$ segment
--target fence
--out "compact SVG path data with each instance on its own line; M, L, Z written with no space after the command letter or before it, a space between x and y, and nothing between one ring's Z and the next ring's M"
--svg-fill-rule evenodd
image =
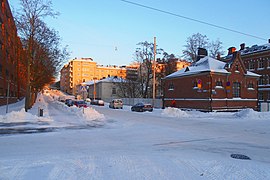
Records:
M144 103L153 104L153 99L147 98L121 98L123 102L124 105L129 105L131 106L136 104L137 103L143 102ZM155 99L154 106L156 108L162 108L162 99ZM104 101L109 103L111 101L116 98L107 98L105 99L104 100Z
M270 111L270 103L268 102L260 102L259 105L261 113L262 112Z

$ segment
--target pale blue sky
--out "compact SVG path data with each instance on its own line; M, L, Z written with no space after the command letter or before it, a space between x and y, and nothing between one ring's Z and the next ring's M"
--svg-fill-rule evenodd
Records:
M119 0L78 0L74 1L66 0L52 0L54 10L58 11L60 15L57 19L47 20L49 26L57 30L62 38L63 45L68 45L71 52L71 58L80 57L91 57L100 64L107 65L129 65L133 60L133 55L136 49L136 44L143 41L153 42L154 36L157 36L157 43L159 47L164 49L166 52L181 56L183 47L186 43L186 39L193 34L198 32L206 36L211 40L219 39L223 44L223 48L226 52L230 46L235 46L238 50L241 43L246 43L246 47L256 44L265 44L270 37L270 15L269 10L270 4L269 0L250 1L246 0L230 1L226 1L206 0L202 1L194 0L188 0L184 1L180 0L129 0L134 2L191 18L225 27L264 38L266 40L261 40L191 21L155 11L132 5ZM17 10L19 0L9 0L10 5Z

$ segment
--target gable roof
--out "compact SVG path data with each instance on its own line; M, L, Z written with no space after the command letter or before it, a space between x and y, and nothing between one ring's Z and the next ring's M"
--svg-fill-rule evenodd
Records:
M208 56L205 57L194 63L192 65L182 69L165 77L166 78L172 78L197 74L204 72L210 72L223 73L228 74L229 72L225 69L226 63L215 59Z
M182 69L167 76L164 78L167 79L179 77L192 75L199 74L205 72L219 73L226 74L230 74L231 72L227 70L228 65L230 65L234 62L234 58L239 57L239 56L235 55L229 63L226 63L210 57L208 56L207 56L192 64L192 65ZM247 71L245 71L245 75L259 77L260 75Z

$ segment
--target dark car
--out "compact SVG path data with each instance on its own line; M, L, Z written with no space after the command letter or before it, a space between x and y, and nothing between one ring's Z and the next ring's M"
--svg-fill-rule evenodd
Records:
M104 101L102 100L92 100L91 103L93 105L104 106Z
M79 101L74 101L74 105L80 108L81 107L87 108L87 103L86 102L82 100L77 100Z
M143 112L146 111L152 112L153 110L153 106L150 104L140 103L139 103L135 104L135 105L131 107L131 111Z
M73 100L71 99L66 99L65 102L66 105L70 107L71 106L73 106Z

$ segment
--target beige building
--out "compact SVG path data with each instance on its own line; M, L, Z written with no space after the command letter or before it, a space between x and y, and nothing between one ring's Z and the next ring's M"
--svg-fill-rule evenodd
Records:
M118 77L126 78L126 68L119 67L115 66L103 66L99 65L98 66L96 62L94 62L92 58L86 58L76 59L76 58L72 60L61 69L60 87L62 91L63 91L70 94L76 95L78 94L77 90L77 86L81 83L86 81L90 81L95 79L98 80L103 79L109 77L117 76Z

